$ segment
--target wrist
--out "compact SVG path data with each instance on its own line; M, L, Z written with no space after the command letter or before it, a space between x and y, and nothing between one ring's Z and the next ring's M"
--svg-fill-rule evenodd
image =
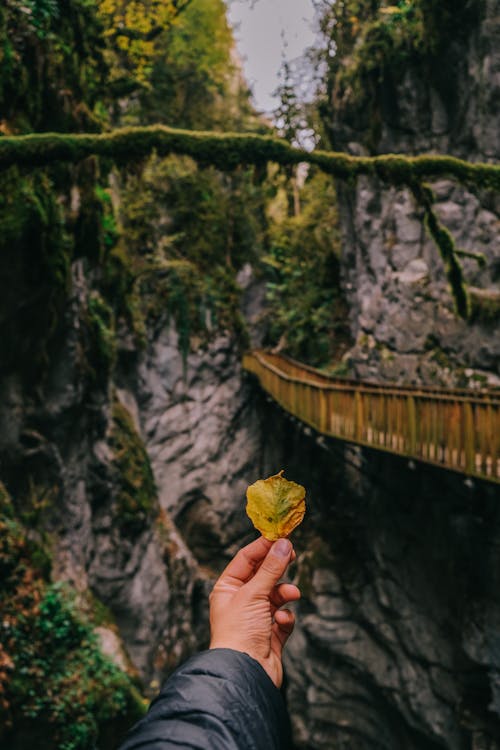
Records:
M268 658L266 658L236 640L226 638L221 640L211 639L208 650L221 649L232 650L246 655L256 661L265 672L278 690L281 687L283 676L281 661L277 664Z

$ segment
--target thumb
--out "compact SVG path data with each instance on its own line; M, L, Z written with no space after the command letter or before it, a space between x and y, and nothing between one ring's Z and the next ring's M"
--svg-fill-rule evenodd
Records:
M287 539L283 538L276 541L270 549L256 574L249 584L254 591L259 594L269 596L276 584L285 572L290 561L293 549L291 542Z

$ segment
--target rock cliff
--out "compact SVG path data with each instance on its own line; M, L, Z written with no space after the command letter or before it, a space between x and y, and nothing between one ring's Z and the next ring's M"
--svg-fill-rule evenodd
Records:
M465 386L500 382L500 305L499 269L500 197L487 191L473 192L446 179L431 184L436 196L436 214L455 239L458 248L484 254L486 261L484 269L468 257L463 259L464 274L470 288L473 313L471 321L465 323L455 315L441 258L424 225L422 212L408 188L385 188L374 179L362 178L355 187L339 186L340 215L343 232L343 261L345 288L349 304L352 336L356 343L347 358L356 376L391 381ZM356 153L447 153L474 161L499 160L500 152L497 104L500 69L500 5L494 0L484 3L459 3L455 11L459 28L442 28L442 46L422 59L418 54L378 73L379 77L367 95L367 80L359 79L363 92L333 90L330 127L334 147ZM371 98L362 113L358 96Z
M286 653L287 693L298 748L397 749L495 750L500 747L498 560L498 488L368 451L308 436L276 410L272 415L274 443L263 451L309 489L309 512L295 539L298 556L295 577L304 594L298 606L298 625ZM386 188L374 179L362 178L354 185L338 185L344 287L349 303L351 331L356 344L345 357L356 377L399 382L472 386L500 382L499 252L500 208L498 197L484 191L475 193L446 179L433 183L437 214L461 248L485 254L485 268L464 257L463 266L476 310L468 323L456 317L441 259L424 226L422 214L409 189ZM498 132L499 2L482 3L456 3L457 18L465 7L474 11L455 37L451 29L431 63L415 55L396 70L376 70L376 81L364 78L365 90L340 86L334 76L328 119L333 146L356 154L398 152L408 154L440 152L478 161L499 160ZM353 64L348 55L342 64Z
M192 651L206 645L208 638L207 596L210 585L231 555L252 536L243 501L246 486L260 474L261 448L260 414L254 408L255 391L241 375L239 346L231 334L221 334L183 354L177 333L167 312L147 328L145 344L140 348L127 329L117 333L115 363L111 374L103 366L98 378L90 376L82 356L91 288L91 275L80 260L72 267L72 292L65 307L55 346L35 389L14 369L0 379L0 454L3 479L15 500L17 514L25 519L31 533L51 548L52 580L69 582L82 596L91 595L106 606L106 616L98 631L104 648L121 666L125 664L140 676L146 693L154 692L156 685Z

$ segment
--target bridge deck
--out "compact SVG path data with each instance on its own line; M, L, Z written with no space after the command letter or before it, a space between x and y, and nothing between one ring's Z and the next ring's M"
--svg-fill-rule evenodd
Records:
M391 386L351 380L330 378L319 371L285 357L262 351L254 351L243 356L243 368L257 376L262 387L287 411L322 434L434 464L489 481L500 482L500 389L478 391L410 386Z

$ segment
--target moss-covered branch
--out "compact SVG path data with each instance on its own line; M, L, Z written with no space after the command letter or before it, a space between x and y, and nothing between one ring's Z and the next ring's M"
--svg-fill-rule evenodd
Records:
M255 134L221 133L181 130L157 125L148 127L126 128L102 134L71 134L49 133L0 138L0 170L16 165L28 168L49 165L56 162L77 162L92 155L110 159L117 163L125 163L145 158L155 150L160 157L172 154L189 156L202 165L212 165L221 170L231 170L241 164L262 165L269 161L284 165L308 162L338 179L354 179L361 175L377 177L387 184L409 186L425 212L427 227L442 256L457 312L463 318L468 318L470 305L459 256L473 257L483 265L485 259L480 255L459 250L447 228L441 224L434 210L434 195L422 180L451 177L466 185L500 191L500 165L468 162L454 157L441 155L425 155L413 157L391 154L372 157L355 157L344 153L320 151L309 152L292 147L283 139Z
M455 254L459 257L468 258L476 262L480 268L485 268L487 264L486 256L482 253L468 251L461 249L456 249Z
M427 227L440 252L444 265L446 274L454 300L457 314L464 319L468 319L470 311L470 300L463 275L463 271L457 257L458 251L451 233L440 221L434 209L435 195L428 185L412 184L413 195L424 210Z
M304 162L315 164L327 173L342 179L364 175L376 176L385 182L398 185L445 176L453 177L462 183L500 190L500 165L469 162L449 156L427 155L412 157L391 154L372 157L358 157L339 152L314 151L310 152L295 148L279 138L254 134L200 132L174 129L166 126L157 125L148 127L126 128L102 134L70 134L48 133L0 138L0 169L16 164L29 167L46 166L56 162L77 162L91 155L106 157L119 162L126 162L144 158L155 149L162 156L173 153L186 155L203 164L212 165L223 170L230 170L240 164L260 164L270 161L283 165Z

